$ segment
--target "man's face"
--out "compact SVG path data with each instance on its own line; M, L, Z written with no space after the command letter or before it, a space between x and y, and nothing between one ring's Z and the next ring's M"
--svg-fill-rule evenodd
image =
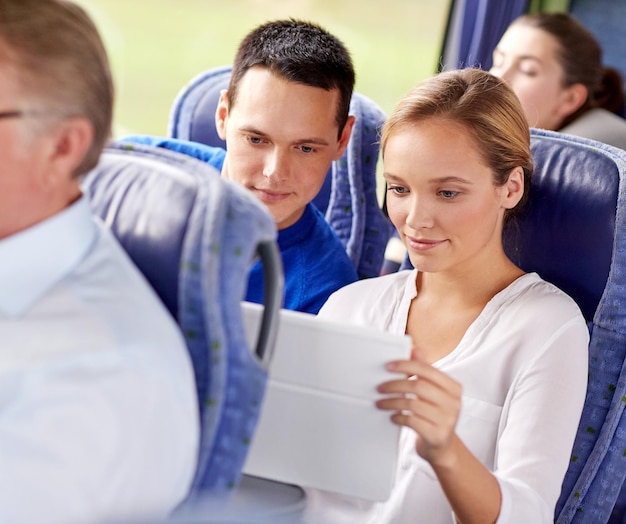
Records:
M76 148L74 139L60 140L58 130L39 125L42 119L50 115L49 110L41 103L29 102L19 81L16 66L0 59L0 113L23 112L19 115L0 117L0 240L27 228L51 216L64 208L80 195L79 181L72 178L71 173L76 163L70 156Z
M42 190L40 176L41 165L39 147L28 138L27 117L11 117L0 118L0 239L31 225L28 217L35 212ZM21 95L15 67L0 60L0 113L27 110L26 104Z
M219 134L227 143L228 151L222 174L226 178L236 181L249 189L269 208L279 229L284 229L294 224L301 216L306 206L319 192L331 163L342 155L347 145L354 120L351 117L339 137L336 116L340 93L336 88L330 91L287 81L260 67L254 67L247 71L238 85L237 98L234 107L229 107L227 92L222 93L216 114L216 122Z

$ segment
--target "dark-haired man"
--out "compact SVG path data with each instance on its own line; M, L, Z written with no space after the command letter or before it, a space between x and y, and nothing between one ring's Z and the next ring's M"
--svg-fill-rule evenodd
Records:
M332 292L357 279L356 272L339 239L320 213L311 202L321 188L332 161L339 159L347 147L354 121L348 113L355 77L350 55L341 41L318 25L298 20L280 20L266 23L252 30L241 42L235 58L228 90L222 92L216 113L216 123L219 135L227 142L227 153L222 167L222 175L247 187L266 205L274 217L279 231L278 240L285 272L285 308L316 313ZM258 263L251 271L246 300L262 303L263 273Z

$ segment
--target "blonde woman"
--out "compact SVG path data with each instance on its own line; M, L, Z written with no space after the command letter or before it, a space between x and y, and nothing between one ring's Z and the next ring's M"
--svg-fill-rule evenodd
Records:
M382 395L377 407L390 412L392 422L402 427L396 484L389 500L378 504L309 489L306 522L344 523L551 523L583 405L586 389L588 332L582 314L571 298L536 274L524 272L507 257L502 246L502 227L524 205L532 171L529 129L518 100L506 83L486 72L469 69L440 74L417 85L398 105L383 128L382 145L389 214L416 268L351 284L332 295L319 314L353 324L374 326L393 333L407 333L414 340L413 358L387 364L399 377L377 387Z

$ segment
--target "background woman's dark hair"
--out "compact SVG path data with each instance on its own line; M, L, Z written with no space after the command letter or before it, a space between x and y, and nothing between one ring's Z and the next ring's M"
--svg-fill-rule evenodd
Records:
M624 96L622 80L619 74L615 69L603 67L601 47L592 33L570 15L566 13L539 13L537 14L523 15L515 20L514 24L521 24L539 29L553 36L559 43L560 51L557 58L564 72L564 86L567 87L577 83L583 84L587 89L589 94L587 101L573 114L568 116L562 124L562 127L573 121L586 111L594 107L604 108L621 116L624 108Z

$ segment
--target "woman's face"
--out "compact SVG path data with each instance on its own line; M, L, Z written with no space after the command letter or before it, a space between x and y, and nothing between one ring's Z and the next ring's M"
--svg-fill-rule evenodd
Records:
M537 127L552 130L558 130L565 117L574 112L578 108L571 105L571 93L569 88L564 87L564 71L558 60L559 44L555 37L544 31L518 22L509 27L501 39L493 53L493 65L490 72L507 82L519 98L530 127Z
M485 165L465 127L441 118L431 118L396 130L386 141L384 155L384 176L388 186L387 205L390 218L406 246L413 265L424 272L465 272L474 267L489 267L490 256L502 253L502 227L505 210L515 206L523 194L523 173L520 167L512 171L506 184L500 187L494 185L492 170Z

